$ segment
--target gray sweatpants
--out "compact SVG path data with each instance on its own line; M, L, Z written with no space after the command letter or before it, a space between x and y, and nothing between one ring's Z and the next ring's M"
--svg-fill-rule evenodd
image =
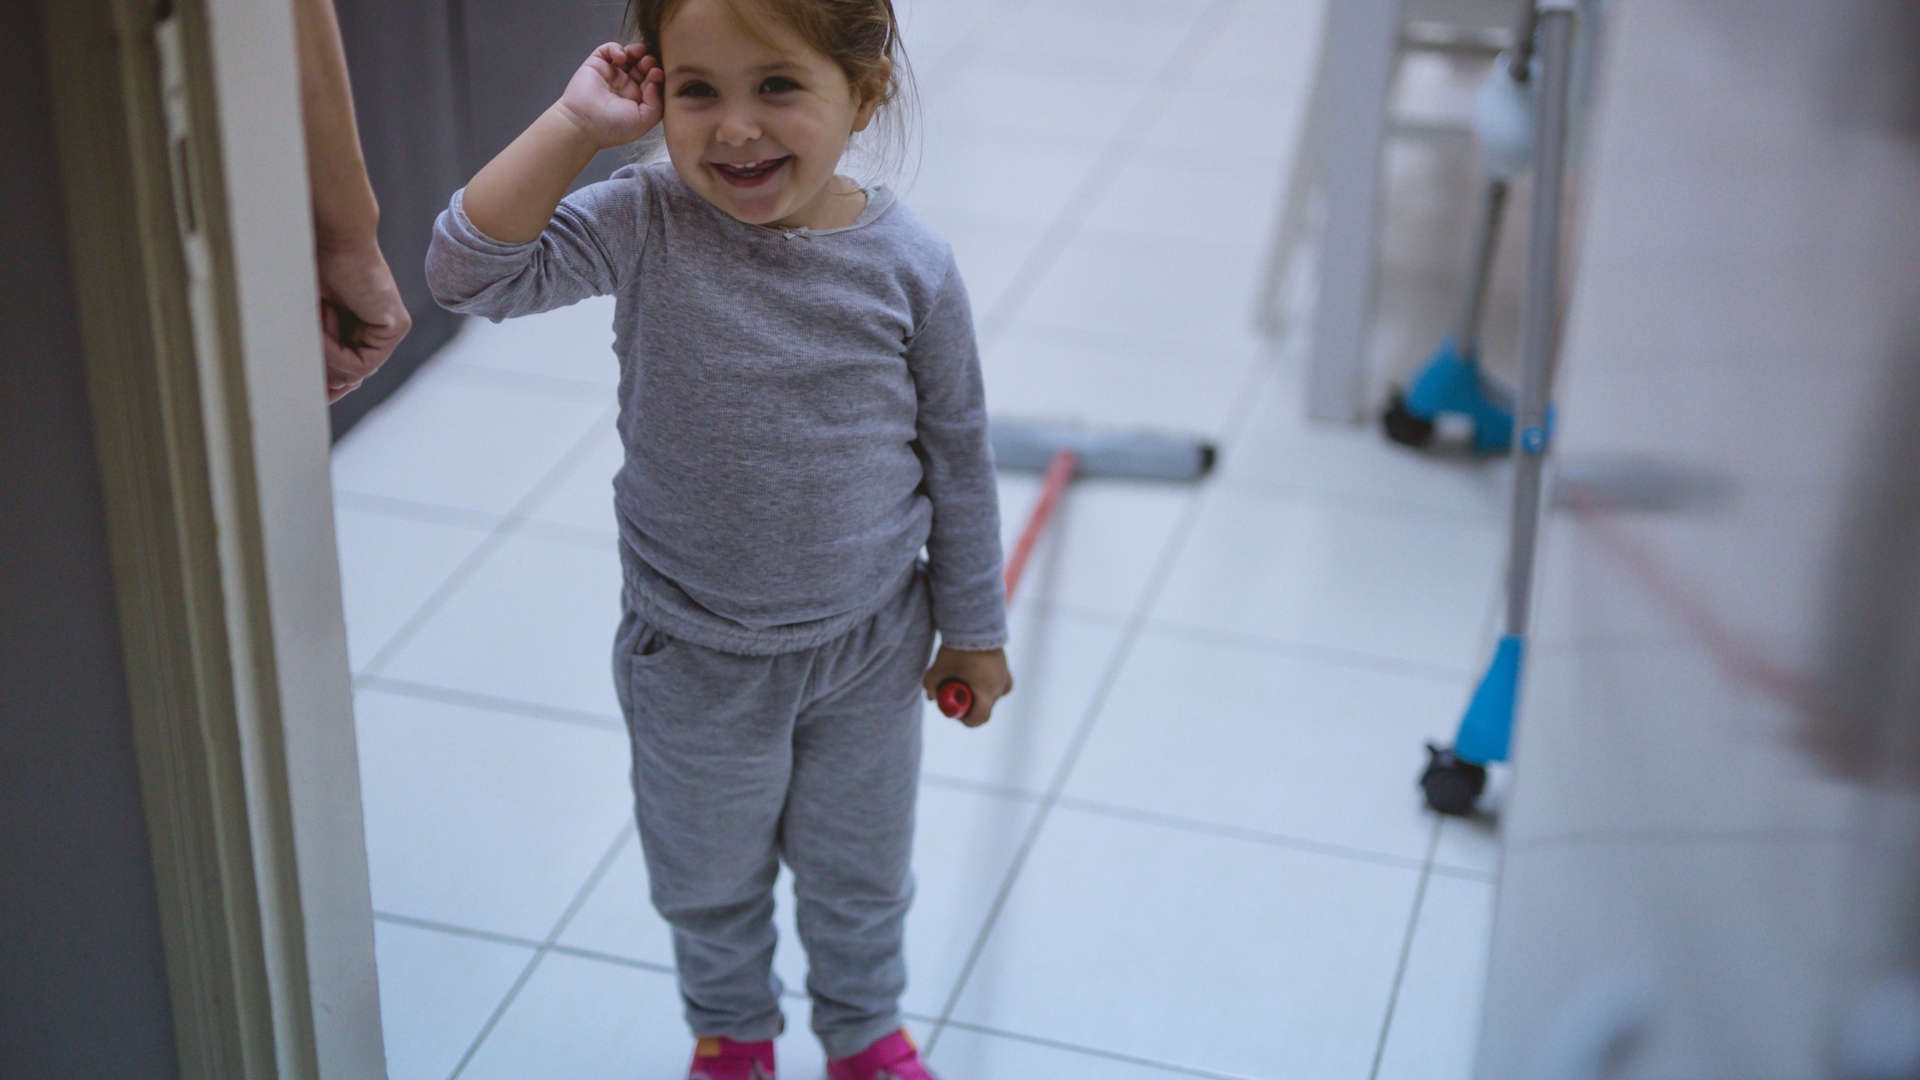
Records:
M655 906L672 928L680 986L692 1032L749 1041L772 1038L782 1029L781 983L772 970L775 942L773 890L781 857L794 872L799 934L808 954L813 1026L830 1057L853 1055L902 1025L897 1002L906 985L902 929L913 891L910 861L921 742L921 678L929 661L934 631L926 578L916 573L908 587L869 620L824 646L772 656L740 656L669 638L628 610L616 637L615 682L632 739L636 813Z

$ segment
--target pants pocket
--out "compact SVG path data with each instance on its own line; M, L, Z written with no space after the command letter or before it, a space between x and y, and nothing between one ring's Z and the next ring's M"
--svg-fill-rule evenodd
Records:
M637 628L637 632L631 652L631 662L637 665L657 662L675 644L675 640L658 629L642 623Z
M632 715L632 683L637 671L658 664L675 650L676 640L658 629L643 622L637 614L628 609L616 633L612 658L612 671L616 694L623 714Z

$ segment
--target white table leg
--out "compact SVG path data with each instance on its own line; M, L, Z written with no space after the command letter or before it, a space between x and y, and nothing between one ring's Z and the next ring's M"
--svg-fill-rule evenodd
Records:
M1400 36L1400 0L1336 0L1328 5L1323 73L1323 141L1318 182L1323 195L1326 215L1317 250L1317 305L1307 381L1307 409L1310 420L1354 424L1365 416L1366 348L1373 306L1382 193L1382 154L1389 127L1389 98Z

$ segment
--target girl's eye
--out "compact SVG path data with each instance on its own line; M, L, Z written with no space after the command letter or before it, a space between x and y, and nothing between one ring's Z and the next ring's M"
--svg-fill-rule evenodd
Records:
M775 76L769 78L762 83L760 89L762 93L776 94L796 90L800 88L798 83L790 78L782 76Z
M711 97L716 96L716 91L708 84L702 81L695 80L682 85L677 92L676 96L685 98L698 97Z

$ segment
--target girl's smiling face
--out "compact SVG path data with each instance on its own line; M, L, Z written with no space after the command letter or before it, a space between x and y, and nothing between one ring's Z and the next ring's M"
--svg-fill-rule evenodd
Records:
M838 65L771 17L749 30L730 0L687 0L660 29L659 52L665 63L663 130L675 172L694 190L738 220L761 226L828 228L852 223L864 203L851 184L834 182L834 171L853 133L868 126L879 101L861 98Z

